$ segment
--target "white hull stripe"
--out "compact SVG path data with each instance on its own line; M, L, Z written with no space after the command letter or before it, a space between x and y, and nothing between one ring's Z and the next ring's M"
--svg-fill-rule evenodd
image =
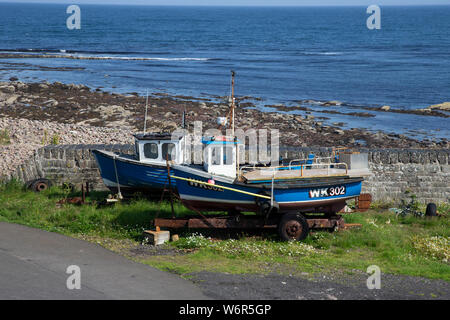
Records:
M358 196L350 196L346 197L340 197L328 199L318 199L310 200L294 201L290 201L278 202L281 203L285 204L296 203L309 202L313 202L322 201L322 202L326 201L343 200L344 200L357 197Z

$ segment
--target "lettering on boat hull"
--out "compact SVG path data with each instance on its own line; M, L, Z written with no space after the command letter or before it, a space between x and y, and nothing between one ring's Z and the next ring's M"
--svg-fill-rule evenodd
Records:
M188 181L188 184L191 186L198 188L200 188L213 191L223 192L225 190L219 187L207 185L200 183L199 183L192 181Z
M346 193L346 187L344 186L337 186L335 187L325 188L311 189L309 192L309 197L312 198L317 198L334 196L338 196L345 195Z

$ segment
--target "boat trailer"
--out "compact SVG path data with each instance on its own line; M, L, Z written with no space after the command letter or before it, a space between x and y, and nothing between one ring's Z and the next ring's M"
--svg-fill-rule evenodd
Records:
M155 226L164 228L177 229L187 228L192 229L203 229L207 228L216 229L277 229L280 218L270 218L266 221L265 217L259 216L254 216L238 215L234 216L214 215L209 215L205 217L189 216L174 218L155 218L153 222ZM306 221L310 230L315 229L325 229L332 230L345 229L354 226L353 224L345 224L343 217L339 215L334 215L329 217L314 215L305 215Z

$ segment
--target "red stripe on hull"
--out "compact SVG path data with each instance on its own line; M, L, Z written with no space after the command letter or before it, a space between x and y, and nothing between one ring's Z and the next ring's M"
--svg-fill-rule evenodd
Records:
M279 203L279 212L292 211L333 213L338 212L346 206L346 200L337 198L332 201L328 200L309 202L287 203ZM256 204L248 204L226 203L206 201L196 200L182 200L183 204L191 210L206 211L231 211L252 212L256 212L257 208Z

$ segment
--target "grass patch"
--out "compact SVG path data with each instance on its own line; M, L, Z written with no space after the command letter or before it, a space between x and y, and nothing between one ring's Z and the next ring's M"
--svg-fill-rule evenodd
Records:
M7 145L11 143L10 139L10 135L8 130L6 129L2 129L4 130L0 130L0 145Z
M424 255L433 259L438 260L445 262L449 262L450 258L450 237L437 236L429 237L425 237L413 236L413 244L415 249Z
M446 204L440 204L437 209L444 217L431 219L409 216L396 218L395 214L385 209L372 209L364 213L345 214L346 223L360 223L363 227L336 232L313 232L303 243L286 243L278 241L277 235L273 233L251 235L241 234L232 239L225 237L213 239L204 233L182 233L179 241L169 244L175 249L184 250L186 254L138 256L138 261L169 271L184 274L199 271L211 271L235 273L270 273L274 272L291 274L340 272L351 275L355 272L365 272L369 265L378 265L384 273L401 274L440 279L450 281L449 247L450 227L448 216L450 207ZM128 202L117 203L112 206L99 207L98 203L106 197L107 193L93 192L86 199L93 204L80 206L67 204L59 207L55 203L64 197L80 196L80 194L59 188L53 187L41 193L36 193L25 190L21 184L14 182L0 185L0 221L17 223L61 233L97 243L107 248L126 255L127 249L134 246L139 246L142 241L142 231L151 228L151 221L159 212L161 217L171 217L170 203L151 202L138 197ZM178 203L174 205L178 216L194 214Z
M285 243L269 238L242 237L238 240L213 240L198 234L185 237L172 244L178 248L186 248L195 249L195 253L177 258L176 264L194 271L211 269L204 260L230 262L239 270L256 273L280 271L284 273L326 273L343 272L349 274L355 271L365 272L369 265L378 265L384 273L401 274L440 279L450 281L450 266L448 262L450 229L448 217L429 219L410 216L403 218L396 218L394 214L388 211L371 211L364 213L353 213L345 216L346 222L363 224L362 228L338 231L334 233L324 232L314 232L302 243ZM148 259L147 263L157 266L170 261L160 257L156 259ZM213 267L229 273L230 268L222 266Z
M151 202L141 198L137 198L130 201L104 207L97 205L107 196L108 192L91 192L86 201L93 204L79 206L68 204L57 206L57 201L66 197L80 196L81 192L72 192L56 187L52 187L40 193L28 191L19 183L13 181L0 185L0 221L11 222L69 235L88 235L116 239L132 239L138 241L142 240L142 231L151 227L151 221L159 212L161 217L171 215L170 203ZM191 213L180 204L175 204L175 210L180 214Z
M239 240L231 239L217 241L210 238L207 238L200 234L193 234L185 238L182 238L174 244L177 248L186 249L206 249L212 252L232 259L239 258L244 258L253 259L263 256L275 259L278 257L301 257L319 253L313 246L300 242L287 242L271 241L248 238L244 238Z

